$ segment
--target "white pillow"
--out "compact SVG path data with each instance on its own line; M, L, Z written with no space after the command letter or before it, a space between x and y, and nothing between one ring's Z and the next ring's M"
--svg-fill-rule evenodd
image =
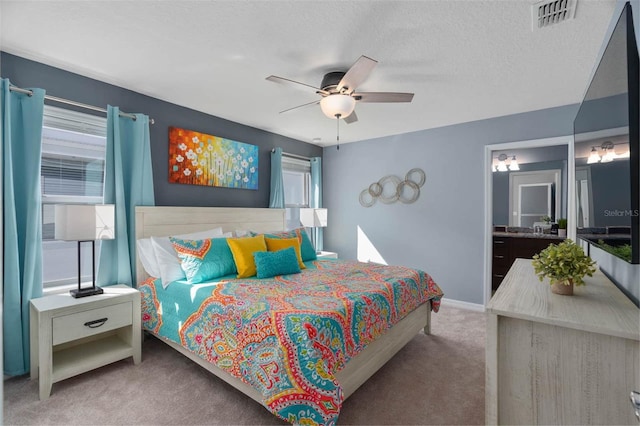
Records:
M152 244L156 260L156 264L159 272L159 277L164 288L174 281L187 278L186 277L180 265L180 261L168 237L151 237ZM188 240L199 240L224 236L221 228L213 228L215 229L188 234L176 235L172 237Z
M137 247L138 256L145 270L149 276L154 277L160 277L160 271L157 263L155 254L151 238L146 238L144 239L138 239L136 243Z
M243 237L248 236L250 232L249 230L241 229L236 229L234 232L235 237L240 238L238 237Z

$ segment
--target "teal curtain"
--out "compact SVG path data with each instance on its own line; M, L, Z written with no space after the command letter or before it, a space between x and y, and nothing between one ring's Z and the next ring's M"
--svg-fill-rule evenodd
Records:
M34 88L32 96L10 91L10 81L3 78L1 82L2 95L1 102L2 170L4 235L3 250L3 338L4 373L11 376L28 373L30 366L29 349L29 300L42 296L42 242L40 173L41 161L41 145L45 90Z
M270 199L269 208L285 208L283 176L282 175L282 148L275 148L271 153L271 171L270 194Z
M310 159L311 167L311 196L309 201L311 208L322 208L322 164L321 157L314 157ZM323 251L323 228L314 228L314 240L316 244L316 251Z
M115 204L115 240L102 240L97 277L98 285L125 284L131 286L136 286L136 250L135 227L135 206L154 206L154 193L150 146L149 125L149 118L142 114L135 114L136 120L119 116L119 108L108 105L107 115L107 135L105 169L104 204Z

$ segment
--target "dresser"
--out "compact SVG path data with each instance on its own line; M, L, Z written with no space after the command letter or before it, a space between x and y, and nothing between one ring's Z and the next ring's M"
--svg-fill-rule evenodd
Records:
M638 424L629 401L630 391L640 389L640 310L599 270L591 277L585 277L586 286L575 287L573 296L552 295L547 279L543 283L535 276L531 260L517 258L487 307L486 358L486 424Z

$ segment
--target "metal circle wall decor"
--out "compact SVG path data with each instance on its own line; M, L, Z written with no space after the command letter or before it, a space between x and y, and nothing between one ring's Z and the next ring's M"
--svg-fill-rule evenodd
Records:
M395 202L399 199L397 188L401 181L400 178L394 175L389 175L382 177L378 182L382 189L381 194L377 197L382 203L387 204L391 204Z
M385 204L390 204L399 201L405 204L410 204L415 202L419 197L420 193L420 189L424 184L426 180L426 174L422 169L414 168L407 172L404 180L394 175L388 175L383 177L378 181L371 184L360 193L359 200L360 204L364 207L370 207L374 205L378 199Z

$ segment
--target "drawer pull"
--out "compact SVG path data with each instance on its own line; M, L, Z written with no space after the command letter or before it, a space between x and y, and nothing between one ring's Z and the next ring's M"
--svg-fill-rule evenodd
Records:
M494 277L499 278L504 278L505 275L499 274L494 274Z
M494 244L505 244L505 241L495 240L494 239Z
M506 257L503 255L494 255L494 257L499 259L503 259Z
M84 325L90 328L97 328L103 325L107 322L108 318L104 317L106 318L103 318L86 322Z

